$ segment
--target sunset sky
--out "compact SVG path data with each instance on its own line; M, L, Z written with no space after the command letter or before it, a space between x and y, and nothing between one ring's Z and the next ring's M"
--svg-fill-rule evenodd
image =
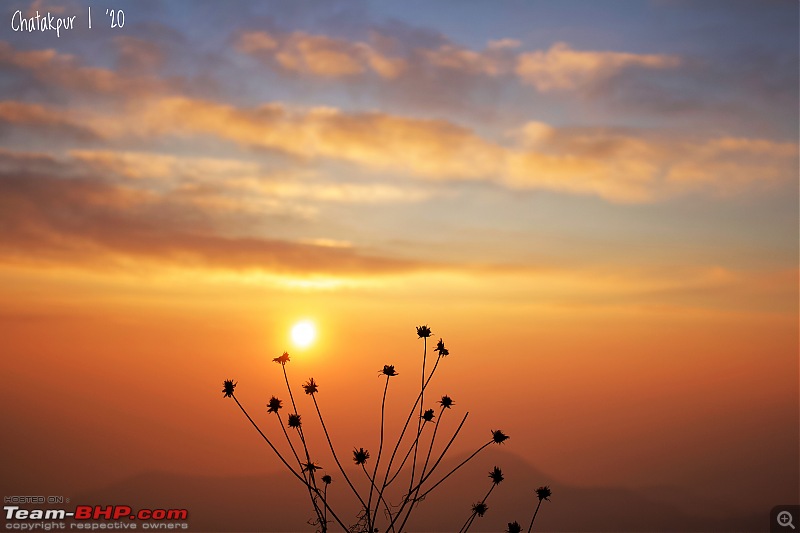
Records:
M456 448L468 452L499 427L512 437L506 449L564 483L582 486L675 487L710 514L734 509L757 513L798 499L798 3L794 1L379 2L323 0L298 2L3 2L0 41L0 348L3 365L3 494L84 492L147 470L226 475L279 471L235 406L221 395L222 379L238 380L237 397L267 421L263 405L271 394L286 395L276 357L286 350L293 355L287 369L298 384L313 375L342 448L375 446L383 381L375 375L386 363L398 368L388 406L400 415L419 380L422 346L414 327L426 323L451 351L430 388L435 398L447 392L471 418ZM15 33L10 22L16 10L76 17L74 30ZM317 341L303 350L291 344L290 327L303 318L317 325ZM124 28L110 28L107 7L124 10ZM92 5L93 28L87 29L87 6Z

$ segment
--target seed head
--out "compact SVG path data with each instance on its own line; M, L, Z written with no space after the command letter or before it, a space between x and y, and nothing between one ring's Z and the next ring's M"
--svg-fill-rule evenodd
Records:
M224 397L233 397L235 387L237 383L232 380L224 380L223 384L223 388L222 390Z
M359 448L360 449L356 450L354 448L353 459L356 465L362 465L366 463L370 456L369 452L363 448Z
M272 396L267 404L268 408L268 413L277 413L282 407L282 401L277 398Z
M302 469L304 472L307 471L311 473L315 472L315 471L320 469L323 468L315 463L316 462L311 461L307 461L309 462L302 463Z
M500 444L502 443L510 437L506 435L500 430L492 430L492 439L494 443Z
M477 514L479 517L483 517L486 512L488 509L488 505L483 502L479 502L474 504L473 503L472 509L473 513Z
M281 364L283 367L290 360L290 356L289 356L288 352L284 352L281 356L274 358L273 361L274 362Z
M440 338L435 349L433 350L439 352L439 355L443 357L449 355L449 351L446 349L442 339Z
M552 494L552 492L549 486L542 486L536 489L536 493L539 500L545 500L550 501L549 498Z
M397 376L398 374L395 370L395 369L394 365L384 365L383 368L379 373L385 375L389 377Z
M302 385L304 389L306 394L311 395L312 395L318 392L318 386L316 382L315 382L313 378L309 378L308 382Z
M495 485L501 483L504 479L501 469L496 466L489 472L489 477Z

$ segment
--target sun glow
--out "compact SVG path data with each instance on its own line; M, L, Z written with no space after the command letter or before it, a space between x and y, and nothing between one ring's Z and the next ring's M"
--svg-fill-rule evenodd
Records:
M314 324L309 321L301 321L294 325L291 330L291 337L294 344L301 348L305 348L311 345L315 339L316 335L316 330Z

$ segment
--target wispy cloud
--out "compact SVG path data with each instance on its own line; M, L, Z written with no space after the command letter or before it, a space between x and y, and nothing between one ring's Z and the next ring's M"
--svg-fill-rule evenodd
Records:
M349 77L372 72L383 78L393 79L402 75L415 76L435 70L460 73L472 76L495 77L503 75L515 75L523 82L541 91L572 90L605 80L627 68L657 69L675 68L682 63L677 56L658 54L640 54L607 51L575 50L566 43L560 42L554 44L547 50L519 51L521 42L508 38L490 41L484 49L478 51L447 41L435 47L416 46L408 47L391 56L379 50L380 45L359 41L351 41L301 32L285 33L252 31L241 34L237 42L239 51L259 57L269 66L320 77ZM376 43L382 42L375 36Z
M797 149L795 143L743 138L677 138L640 131L597 128L557 128L541 123L529 123L519 129L515 143L508 145L478 135L475 131L447 121L414 119L383 113L348 113L331 108L291 109L278 103L254 109L242 109L195 99L169 98L154 100L134 120L143 135L212 135L232 141L244 147L259 146L314 160L343 160L373 171L390 171L422 179L485 181L512 188L539 188L569 193L598 195L614 202L650 202L693 191L730 192L767 184L784 183L793 179Z
M239 36L237 46L240 51L262 59L269 65L276 66L289 71L324 77L346 77L371 72L388 79L397 77L408 67L405 59L387 56L368 43L333 38L322 35L313 35L303 32L282 33L261 31L249 31Z
M102 94L108 96L130 96L138 94L145 94L164 88L167 84L152 75L125 75L106 68L87 66L76 56L59 52L53 49L37 50L19 50L12 47L9 43L0 41L0 66L17 69L32 77L36 83L73 91Z
M638 54L606 51L574 50L567 43L559 42L546 51L525 52L519 55L515 71L524 82L543 92L559 90L572 90L607 79L626 68L661 69L678 67L681 63L680 59L674 55L652 54Z
M349 246L331 246L330 241L300 242L279 238L229 235L218 231L208 212L200 206L178 202L173 198L91 177L61 178L3 173L0 177L0 222L4 229L0 242L0 258L6 263L69 265L88 267L123 267L130 259L141 260L155 264L269 272L273 273L378 275L408 271L423 267L424 263L405 259L396 259Z

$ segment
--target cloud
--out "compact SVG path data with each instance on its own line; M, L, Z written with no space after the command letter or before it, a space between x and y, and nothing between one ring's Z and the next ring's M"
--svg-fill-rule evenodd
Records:
M389 56L378 50L378 46L359 41L351 41L300 32L285 34L275 32L255 31L241 34L237 42L239 51L261 58L271 65L277 65L286 70L329 78L350 77L372 72L383 78L392 79L402 76L419 76L421 72L458 72L466 75L491 78L514 73L524 83L544 92L559 90L573 90L605 80L628 68L665 69L678 67L682 62L677 56L657 54L640 54L604 51L579 51L562 42L555 43L547 50L519 52L520 41L508 38L489 41L484 50L476 51L445 40L437 46L398 46L386 37L380 39L373 34L372 40L385 48L405 48L400 55Z
M291 109L278 103L247 110L197 99L161 98L140 109L143 114L134 120L143 135L210 135L232 141L242 146L275 149L313 161L338 160L353 164L370 171L382 171L436 181L469 180L484 181L516 189L545 189L576 194L593 194L615 202L649 202L697 190L724 193L764 184L783 183L793 178L797 145L761 139L701 138L681 139L643 131L602 128L557 128L538 122L527 123L516 132L513 144L503 144L482 137L472 130L447 121L414 119L382 113L346 113L332 108Z
M545 92L557 90L573 90L595 82L607 79L624 69L634 67L649 69L661 69L674 68L682 64L677 56L656 54L638 54L602 51L574 51L568 44L559 42L546 51L525 52L519 55L515 71L523 82L533 86L540 91Z
M591 192L607 199L623 202L651 202L693 192L702 192L725 195L790 183L796 175L798 148L795 143L766 140L724 137L706 138L664 137L641 131L604 128L556 128L534 121L517 130L517 141L524 149L514 154L510 177L512 185L523 187L527 184L579 193Z
M276 273L323 274L386 274L414 270L425 265L416 261L374 255L352 246L331 246L330 242L304 243L266 237L228 235L217 232L207 214L188 204L172 204L169 197L92 177L63 178L29 173L1 172L0 177L0 224L4 229L0 242L1 261L101 267L118 266L133 258L159 264L208 267L230 270L251 270Z
M239 51L262 59L266 64L294 72L329 78L350 77L371 72L388 81L403 76L419 77L421 71L441 70L454 71L477 76L483 75L493 77L513 71L513 50L521 45L517 40L503 39L488 42L486 50L477 52L446 41L442 42L437 46L405 46L386 36L371 32L371 43L333 38L323 35L314 35L303 32L284 33L260 31L252 31L241 34L236 42ZM394 55L383 50L394 49Z
M494 139L452 121L414 118L386 112L349 112L330 107L293 107L280 102L249 107L184 96L172 96L155 78L81 66L73 57L50 50L20 51L0 42L0 62L40 75L53 73L52 83L101 91L124 85L127 103L111 112L102 107L74 110L14 101L0 102L0 123L43 129L67 137L91 136L122 146L130 142L151 146L176 140L189 143L228 141L220 149L263 150L285 154L319 170L329 163L344 162L366 175L415 178L411 186L365 185L330 183L312 190L308 182L287 182L262 191L270 198L307 198L315 201L394 202L425 199L424 181L479 181L511 189L543 189L567 193L595 195L614 202L653 202L689 192L732 194L785 182L794 175L796 144L730 135L678 137L675 133L613 128L558 128L536 121L520 124L511 139ZM545 90L573 88L583 81L609 76L629 68L665 69L681 64L674 56L578 51L559 43L546 52L516 54L521 44L512 40L491 41L481 53L460 48L445 40L424 42L424 46L403 49L389 39L354 42L297 32L286 34L260 31L241 34L236 44L249 54L267 53L270 61L283 61L311 75L350 76L350 72L373 72L382 77L375 58L402 59L408 72L430 67L437 72L453 71L467 76L490 77L510 73L516 56L527 80ZM124 153L72 153L92 172L107 171L132 177L138 174L156 178L204 174L225 183L265 183L257 169L223 161L175 160L153 154L144 158ZM207 183L184 183L184 195L219 206L243 205L244 200L222 199ZM137 52L147 43L122 39L117 45ZM284 51L290 59L277 58Z
M174 97L154 100L143 106L133 122L141 135L209 135L233 141L243 146L253 146L281 150L293 155L310 159L324 158L351 162L373 169L397 170L428 177L477 177L496 170L496 155L501 149L477 136L469 130L446 121L414 119L378 112L348 113L332 108L293 109L281 104L272 104L251 109L244 109L202 100Z
M49 137L62 137L76 139L80 141L100 139L98 132L91 128L81 124L80 118L76 113L44 105L15 101L0 101L0 126L5 125L15 128L24 128L29 129L42 136Z
M165 54L161 47L152 41L130 36L119 36L114 40L118 50L118 66L121 71L136 72L149 72L154 71L161 67L165 61Z
M296 206L297 201L357 204L386 204L424 201L432 196L432 192L421 187L369 182L328 181L312 171L293 171L267 172L256 162L234 159L176 156L143 152L75 150L69 152L70 159L61 163L74 167L73 175L83 173L126 180L159 182L140 186L163 191L171 187L186 199L202 202L206 206L229 207L230 211L261 213L273 212L280 204L286 208L294 205L296 212L308 214L312 208Z
M184 180L202 180L216 183L228 179L240 179L259 175L261 171L257 163L234 159L227 159L204 157L180 157L172 155L144 152L100 150L73 150L68 153L73 161L86 171L96 175L113 175L128 179L143 180L177 181Z
M353 42L320 35L313 35L300 31L287 34L252 31L241 34L237 41L237 46L240 51L257 57L288 71L332 78L352 76L371 71L384 78L390 79L398 76L406 69L406 62L402 59L389 57L381 53L369 44L362 42Z
M163 90L167 85L153 76L131 75L124 75L109 69L86 66L73 55L60 53L53 49L37 50L17 50L8 43L0 40L0 66L12 67L30 75L39 83L81 93L95 93L110 96L135 96ZM133 41L122 39L121 43L123 52L127 46L129 61L132 54Z
M481 75L494 77L507 73L511 70L506 51L513 48L512 43L505 42L499 43L495 41L490 44L488 49L482 52L477 52L461 47L450 44L445 44L435 49L420 49L419 54L424 57L427 68L434 68L447 69L473 75Z
M418 184L424 181L482 181L513 189L542 189L575 194L595 195L614 202L652 202L691 192L727 195L785 183L795 175L797 146L790 142L728 136L683 138L644 130L604 128L557 128L534 120L518 127L509 143L483 137L475 131L449 121L419 119L378 112L345 112L331 107L300 108L274 103L249 109L193 98L149 95L127 110L123 118L84 110L79 121L70 112L19 102L0 103L0 121L15 124L34 124L70 135L72 127L117 144L131 139L208 138L226 140L244 149L259 148L282 152L316 166L338 161L353 165L365 173L414 177ZM206 175L206 181L256 183L269 197L302 198L317 201L388 202L419 201L427 197L422 186L405 183L403 187L374 184L323 183L319 180L274 182L268 186L256 164L232 160L189 159L121 152L73 151L73 156L93 172L103 171L129 177L144 176L157 179Z

